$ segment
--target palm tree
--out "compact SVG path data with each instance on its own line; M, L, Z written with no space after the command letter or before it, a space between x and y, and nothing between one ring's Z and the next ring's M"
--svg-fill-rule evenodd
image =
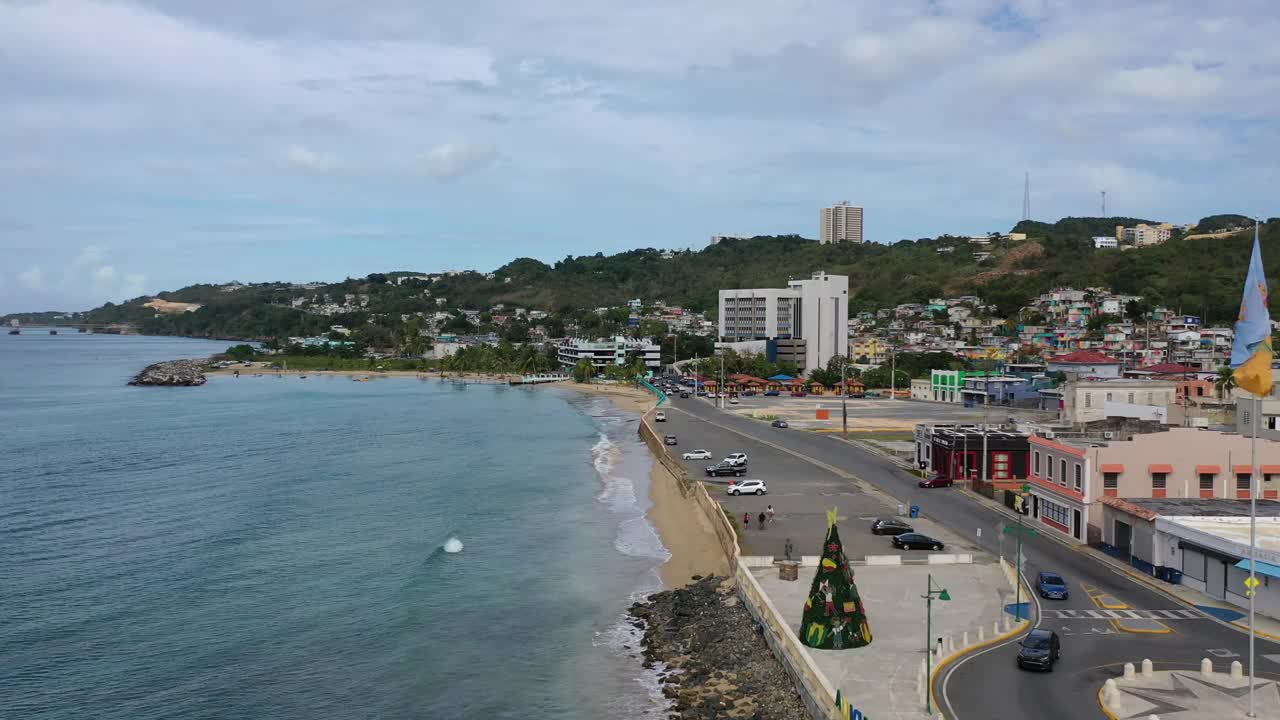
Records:
M1237 387L1236 381L1234 377L1234 371L1228 366L1223 366L1218 369L1214 383L1215 387L1219 394L1219 400L1225 399L1225 395Z

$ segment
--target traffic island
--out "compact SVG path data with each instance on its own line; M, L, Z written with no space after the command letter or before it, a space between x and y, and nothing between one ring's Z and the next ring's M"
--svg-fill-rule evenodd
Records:
M1241 663L1234 660L1225 673L1205 657L1199 671L1181 669L1155 670L1151 660L1145 659L1140 664L1126 663L1120 676L1106 681L1097 695L1104 714L1113 720L1132 718L1167 720L1185 720L1205 718L1229 718L1244 717L1249 708L1249 684ZM1257 718L1280 718L1280 684L1272 677L1257 677L1254 686L1254 711Z

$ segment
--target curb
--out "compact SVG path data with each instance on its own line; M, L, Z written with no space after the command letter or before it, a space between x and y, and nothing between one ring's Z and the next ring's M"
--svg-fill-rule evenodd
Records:
M1099 688L1096 696L1100 708L1109 720L1122 720L1108 709L1103 699L1103 693L1104 687Z
M929 682L929 695L933 708L938 709L934 688L936 679L941 670L951 663L977 651L1005 641L1025 631L1030 624L1030 620L1018 622L1013 629L994 637L972 645L945 658L934 667ZM939 717L946 718L939 713Z

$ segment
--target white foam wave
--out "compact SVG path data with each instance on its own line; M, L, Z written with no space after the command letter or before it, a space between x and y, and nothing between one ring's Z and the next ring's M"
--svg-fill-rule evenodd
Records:
M664 562L672 556L662 542L655 528L645 516L641 515L622 521L619 525L619 530L614 543L616 549L621 553L630 557L651 558Z
M647 720L659 720L667 717L673 702L664 696L659 676L669 670L665 663L656 662L650 669L638 668L634 681L644 690L648 700L647 706L638 708L631 704L624 708L618 708L626 717ZM644 628L633 626L627 613L621 613L610 627L594 634L593 645L598 646L603 645L620 655L634 655L637 659L642 651ZM630 594L629 602L641 602L649 595L663 588L656 569L643 587Z

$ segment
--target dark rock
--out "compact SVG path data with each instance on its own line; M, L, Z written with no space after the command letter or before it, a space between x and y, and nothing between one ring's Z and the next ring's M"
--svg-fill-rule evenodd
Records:
M188 360L163 361L148 366L130 380L128 384L138 386L197 386L205 384L206 378L202 371L207 362L206 360Z

